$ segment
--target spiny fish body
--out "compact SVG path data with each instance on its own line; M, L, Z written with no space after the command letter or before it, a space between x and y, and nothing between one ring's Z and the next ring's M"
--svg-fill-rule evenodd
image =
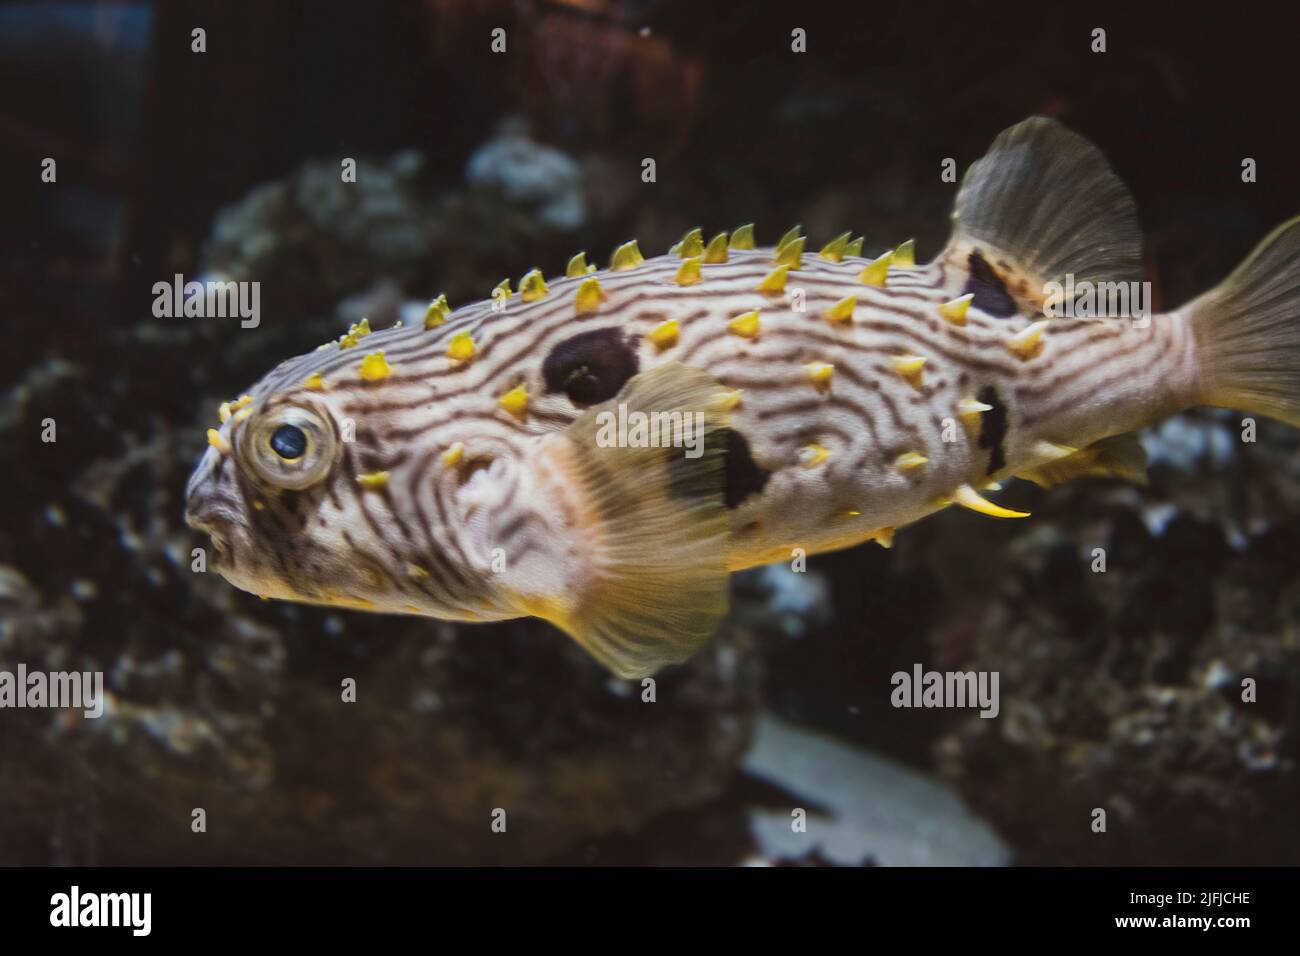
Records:
M538 615L562 627L621 676L639 676L689 656L711 635L726 611L727 575L737 569L875 540L888 547L895 530L954 502L996 517L1021 517L984 497L1011 475L1050 484L1088 473L1142 480L1145 465L1132 431L1197 404L1222 404L1300 422L1300 220L1280 227L1228 281L1178 311L1136 317L1052 317L1051 283L1130 282L1140 278L1140 244L1131 199L1094 147L1051 121L1034 118L1004 132L962 181L949 245L929 264L915 265L910 244L865 258L846 233L814 253L794 229L773 247L755 248L749 226L707 242L694 229L667 255L644 260L633 242L617 249L609 270L596 272L578 255L560 279L529 272L515 293L504 282L489 300L452 310L439 298L421 325L377 331L356 326L338 342L281 364L224 413L187 491L190 522L214 535L221 573L239 587L265 596L472 622ZM650 448L636 428L656 415L666 428Z

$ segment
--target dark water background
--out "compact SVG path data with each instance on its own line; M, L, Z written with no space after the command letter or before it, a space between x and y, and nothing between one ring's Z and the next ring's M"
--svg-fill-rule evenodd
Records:
M1238 417L1198 411L1146 437L1154 462L1147 490L1092 480L1048 493L1018 482L1001 499L1036 515L1015 525L948 512L907 531L890 553L870 546L813 560L807 580L757 573L736 579L733 617L713 649L661 679L655 705L612 683L563 638L539 622L472 628L266 603L188 568L196 537L181 522L181 490L215 410L281 359L310 349L361 316L396 318L399 303L444 292L458 305L537 265L552 275L581 247L596 261L631 236L652 256L697 224L708 234L753 220L764 243L799 221L815 244L851 227L876 248L915 235L922 260L942 247L954 188L938 176L943 157L965 169L1001 129L1035 112L1057 117L1098 144L1136 196L1157 305L1176 306L1223 278L1274 225L1300 211L1295 16L1168 3L1128 7L650 2L435 2L398 4L264 3L9 4L0 9L0 270L5 334L0 356L0 665L104 670L114 706L98 723L42 712L0 711L0 863L599 862L879 861L872 839L902 829L907 797L849 760L859 751L885 755L950 787L1002 836L1010 860L1051 864L1297 862L1300 464L1291 430L1263 422L1258 444L1240 443ZM939 668L1001 671L1001 718L890 708L888 675L917 661ZM153 318L153 283L211 270L262 282L262 324ZM827 789L774 783L745 762L755 720L767 712L854 747L821 754ZM787 854L756 837L753 815L807 804L858 824L868 850L836 853L833 838ZM1107 575L1093 574L1084 555L1099 545L1110 555ZM340 157L360 162L356 187L337 183ZM494 807L509 809L509 836L489 832ZM1239 701L1240 677L1258 680L1259 702ZM358 704L339 703L342 678L358 680ZM57 184L39 182L43 157L58 159ZM1108 808L1108 834L1089 829L1094 807ZM490 31L506 29L507 53L490 52ZM207 53L190 52L193 27L206 29ZM1107 30L1107 53L1090 52L1094 27ZM207 810L208 833L191 832L194 807ZM793 28L807 30L807 53L791 52ZM657 183L640 181L643 158L656 159ZM1258 182L1241 182L1244 157L1257 160ZM39 440L45 418L57 421L58 442ZM469 182L474 157L490 171Z

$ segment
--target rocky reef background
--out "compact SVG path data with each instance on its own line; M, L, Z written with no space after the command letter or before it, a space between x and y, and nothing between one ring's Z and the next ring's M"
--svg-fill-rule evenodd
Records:
M707 652L660 677L652 704L637 685L608 679L569 641L537 621L471 628L260 601L190 567L198 538L181 521L181 492L216 409L281 359L310 349L365 315L379 328L442 292L462 304L536 265L553 275L581 247L595 260L632 235L653 255L696 224L710 233L753 219L764 242L800 221L814 242L853 227L873 248L915 236L923 259L942 246L954 187L938 177L945 156L966 167L1001 128L1033 112L1056 115L1100 144L1136 195L1146 232L1148 276L1164 306L1183 302L1223 277L1274 224L1300 210L1296 130L1269 105L1288 64L1266 22L1216 24L1134 11L1097 18L1060 10L994 22L984 11L934 13L924 30L902 9L809 14L766 2L707 18L691 3L431 2L383 7L314 4L11 6L0 10L0 89L25 91L0 107L5 348L0 356L0 669L103 670L110 700L98 721L56 711L0 710L0 863L1300 863L1300 636L1300 441L1291 429L1260 421L1256 442L1243 442L1240 414L1198 410L1148 432L1149 487L1088 480L1046 492L1016 481L1001 499L1035 513L1029 522L996 522L951 510L900 533L891 552L870 546L736 577L731 620ZM889 676L918 662L935 669L999 671L1001 715L893 709ZM174 275L260 281L262 321L154 318L152 285ZM808 834L791 839L790 808L810 810ZM39 181L44 156L58 159L58 183ZM357 159L356 184L340 182L341 158ZM1258 161L1259 182L1241 182L1242 158ZM207 53L190 52L193 27L207 29ZM1257 680L1258 701L1242 703L1241 678ZM1107 29L1108 53L1090 52L1096 26ZM489 828L495 807L508 810L507 834ZM490 53L490 31L506 30L507 52ZM356 704L339 700L343 678L358 683ZM793 28L807 30L807 53L791 52ZM1094 807L1108 810L1107 833L1092 832ZM656 159L656 182L642 182L642 159Z

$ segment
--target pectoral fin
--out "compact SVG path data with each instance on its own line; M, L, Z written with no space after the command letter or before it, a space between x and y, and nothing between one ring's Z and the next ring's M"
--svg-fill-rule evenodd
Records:
M1147 482L1146 469L1146 454L1136 435L1130 433L1104 439L1069 456L1017 473L1016 477L1027 479L1045 488L1054 486L1080 477L1105 477L1118 478L1144 486Z
M639 678L690 657L712 637L728 610L728 574L726 566L727 514L724 503L724 456L727 419L725 392L706 373L673 363L634 376L614 399L588 410L561 433L549 436L539 445L537 466L545 481L565 483L566 493L581 504L571 523L569 547L582 563L570 594L548 596L528 609L562 628L619 678ZM641 439L634 427L640 415L661 417L658 447L632 447Z

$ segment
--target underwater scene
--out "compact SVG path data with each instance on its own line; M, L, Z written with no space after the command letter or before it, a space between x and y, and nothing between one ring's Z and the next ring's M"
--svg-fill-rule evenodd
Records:
M909 867L1294 866L1300 859L1300 141L1293 103L1295 24L1071 4L1014 11L666 0L434 0L368 4L20 2L0 6L0 273L6 334L0 360L0 863L9 866Z

